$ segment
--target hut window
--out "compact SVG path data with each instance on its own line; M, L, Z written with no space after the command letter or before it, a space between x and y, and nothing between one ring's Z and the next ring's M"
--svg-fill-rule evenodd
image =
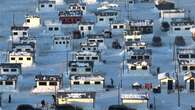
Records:
M83 25L82 27L81 25L80 30L84 30Z
M11 57L11 60L15 60L15 58L13 57Z
M23 60L23 58L21 57L19 57L19 60Z
M11 72L16 72L18 70L16 69L11 69Z
M182 70L187 70L189 68L186 66L182 66Z
M88 48L88 50L91 50L91 48Z
M53 28L51 27L49 27L49 31L53 31Z
M73 84L75 85L79 85L81 83L79 81L75 81Z
M142 66L143 71L144 70L147 70L147 66Z
M27 19L26 22L30 23L30 19Z
M179 55L179 58L189 58L189 55L187 54L183 54Z
M143 56L138 56L139 61L140 60L143 59Z
M69 44L69 41L65 42L68 44Z
M53 7L53 5L51 4L49 4L49 7Z
M49 82L49 85L52 86L57 86L57 82Z
M104 21L104 19L102 18L100 18L99 21Z
M26 49L27 52L28 50L28 52L32 50L28 49Z
M120 25L119 28L122 29L125 27L122 25Z
M8 69L3 69L4 72L8 72L10 70Z
M92 60L97 60L99 58L95 57L92 57Z
M144 56L144 59L149 59L149 56Z
M131 56L131 59L136 59L136 56Z
M25 32L23 32L23 35L27 35L27 33Z
M190 30L190 28L188 27L186 28L184 29L186 30Z
M84 57L78 57L78 60L84 60Z
M113 18L109 18L109 21L113 21L114 19Z
M195 54L191 54L191 58L195 58Z
M117 25L116 27L114 24L113 29L117 29Z
M57 40L55 43L58 44Z
M87 57L85 58L88 60L91 58Z
M63 41L63 45L64 44L67 42Z
M44 86L48 85L47 84L46 82L39 82L39 85Z
M135 66L131 66L131 70L136 70L136 67Z
M82 50L85 50L85 48L82 48Z
M14 32L13 35L18 35L18 32Z
M90 85L90 82L89 81L85 81L84 84L86 85Z
M100 81L95 81L95 85L97 85L101 84Z
M27 60L31 60L30 56L29 58L28 56Z
M85 10L85 7L83 5L82 9Z
M45 5L41 5L42 8L46 6Z
M17 51L22 51L22 49L17 49Z
M3 81L0 81L0 85L3 85Z
M177 31L182 30L180 28L176 28L173 30Z
M102 43L104 41L102 40L98 40L99 43Z
M5 85L13 85L13 81L7 81L6 80Z
M86 68L86 70L85 68L86 72L90 72L91 70L91 68Z
M55 27L54 30L57 31L60 29L57 27Z
M78 70L76 68L72 68L71 70L72 72L76 72Z
M140 41L140 39L138 38L133 39L136 41Z
M92 29L91 26L88 26L88 30L91 30Z
M195 70L195 66L190 66L190 70Z

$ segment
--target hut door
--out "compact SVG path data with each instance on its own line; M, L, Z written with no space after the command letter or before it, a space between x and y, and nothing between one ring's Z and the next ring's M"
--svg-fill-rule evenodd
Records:
M190 90L194 90L194 80L190 80Z
M172 90L173 88L173 80L168 80L168 90Z

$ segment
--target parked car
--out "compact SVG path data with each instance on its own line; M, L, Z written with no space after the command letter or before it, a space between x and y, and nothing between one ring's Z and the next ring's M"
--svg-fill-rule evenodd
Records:
M16 110L35 110L33 106L28 104L20 104L22 105L18 105Z
M112 105L107 109L110 110L137 110L133 108L129 108L123 105Z

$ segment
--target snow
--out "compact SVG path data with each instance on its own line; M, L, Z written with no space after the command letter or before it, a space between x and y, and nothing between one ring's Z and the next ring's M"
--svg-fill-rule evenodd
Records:
M49 35L43 36L38 32L32 32L32 34L36 36L38 47L38 54L36 60L36 65L28 68L23 68L23 74L21 80L20 78L18 84L19 91L16 93L12 93L12 98L13 100L11 104L7 103L8 93L3 94L3 105L2 110L14 110L20 104L31 104L35 106L43 99L47 101L50 105L53 101L51 95L30 94L34 84L34 76L40 72L45 73L65 73L66 67L66 52L50 52L49 53L52 41ZM173 53L173 48L172 43L174 39L170 37L168 33L161 32L159 27L160 27L158 11L151 5L148 4L146 7L142 7L141 4L138 4L133 7L131 17L135 19L153 19L155 28L154 29L154 33L161 36L163 44L163 47L151 47L153 52L152 57L152 71L155 71L157 67L161 67L159 71L165 71L174 72L174 64L172 55ZM36 0L19 0L15 1L11 0L2 0L0 6L0 36L2 36L0 39L0 49L7 50L9 41L10 32L10 28L13 23L13 14L15 15L14 20L15 24L23 25L26 13L35 13ZM120 81L121 65L123 54L124 54L122 50L115 50L110 48L110 46L112 39L105 41L106 49L102 44L101 48L104 49L104 54L102 55L102 59L106 60L106 64L101 64L95 65L95 71L102 73L105 73L105 83L110 85L110 78L114 79L114 85L117 86ZM97 110L102 110L107 109L109 105L118 103L118 89L116 88L109 91L97 93L96 102L95 106ZM177 92L169 94L166 93L156 94L155 93L156 105L157 110L177 110ZM136 82L142 83L151 82L158 85L157 76L139 77L141 76L122 76L123 82L123 87L120 91L130 91L130 85ZM189 93L181 92L181 110L190 110L190 106L194 104L195 95L193 93ZM195 17L195 12L194 7L195 5L193 0L179 0L178 7L181 7L187 10L191 10L190 16ZM43 20L57 19L57 15L54 11L50 13L39 13ZM121 0L118 4L121 9L121 19L126 19L128 16L127 11L125 11L125 4ZM194 46L191 36L186 36L185 38L187 46ZM150 44L153 36L149 35L142 38L145 42ZM67 89L68 87L67 77L65 77L64 88ZM113 39L119 39L120 42L122 38L121 36L113 36ZM89 14L88 19L93 19L89 17L94 17L94 15ZM93 4L89 9L89 11L91 7L94 11ZM67 54L71 57L71 52ZM40 32L43 27L40 27Z

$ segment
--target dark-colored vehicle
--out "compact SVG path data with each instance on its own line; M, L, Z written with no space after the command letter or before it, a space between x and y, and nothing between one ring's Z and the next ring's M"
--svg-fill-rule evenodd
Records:
M18 108L15 110L35 110L33 106L28 104L22 104L16 107Z
M65 104L67 105L58 105L56 106L56 110L83 110L83 109L77 106L73 106L69 104Z
M185 46L186 43L185 42L184 38L181 36L176 36L175 41L175 45L180 46Z
M129 108L123 105L112 105L107 109L110 110L137 110L133 108Z
M152 45L154 46L158 46L158 47L162 46L162 41L160 37L161 36L154 36L152 40Z

